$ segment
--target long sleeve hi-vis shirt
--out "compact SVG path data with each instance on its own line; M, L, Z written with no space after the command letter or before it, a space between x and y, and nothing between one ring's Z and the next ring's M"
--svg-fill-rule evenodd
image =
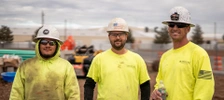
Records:
M80 100L80 94L79 85L73 68L71 64L67 61L66 60L59 57L60 52L58 48L58 50L56 55L52 58L48 60L45 60L41 58L39 53L38 46L39 41L36 46L36 57L27 60L22 63L19 67L16 73L12 87L10 96L10 100Z

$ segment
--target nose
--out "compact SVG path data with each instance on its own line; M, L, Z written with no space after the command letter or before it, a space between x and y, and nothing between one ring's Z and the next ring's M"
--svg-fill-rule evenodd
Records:
M120 35L118 34L117 33L116 38L120 38Z
M177 25L174 25L173 29L178 29Z

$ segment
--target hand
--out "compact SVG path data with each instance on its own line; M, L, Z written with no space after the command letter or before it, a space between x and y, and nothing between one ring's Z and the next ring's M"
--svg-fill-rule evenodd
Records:
M152 100L162 100L161 96L162 94L156 89L152 92L151 96Z

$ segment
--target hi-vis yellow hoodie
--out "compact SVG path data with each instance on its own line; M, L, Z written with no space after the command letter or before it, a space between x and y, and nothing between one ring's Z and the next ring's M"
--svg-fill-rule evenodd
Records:
M57 52L55 56L47 60L43 59L40 55L38 48L39 48L39 42L38 40L35 47L36 57L26 60L20 65L16 73L12 87L10 95L10 100L80 100L80 91L78 82L72 65L66 60L59 57L60 53L60 45L58 42L58 47Z

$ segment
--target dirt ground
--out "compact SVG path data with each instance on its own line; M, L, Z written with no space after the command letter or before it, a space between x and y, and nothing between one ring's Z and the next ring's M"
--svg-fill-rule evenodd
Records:
M214 95L213 100L224 100L224 75L216 74L214 74L215 84L215 91ZM1 79L0 82L0 100L9 100L10 91L11 89L12 83L8 83L6 82ZM79 83L81 92L81 100L84 100L83 95L84 91L83 93L84 88L83 88L85 81L85 79L84 78L80 78L78 79ZM151 81L150 80L151 84L151 89L153 89L153 84L155 84L155 78L157 74L156 72L148 72L150 73ZM96 98L96 92L95 90L95 94L94 98Z

